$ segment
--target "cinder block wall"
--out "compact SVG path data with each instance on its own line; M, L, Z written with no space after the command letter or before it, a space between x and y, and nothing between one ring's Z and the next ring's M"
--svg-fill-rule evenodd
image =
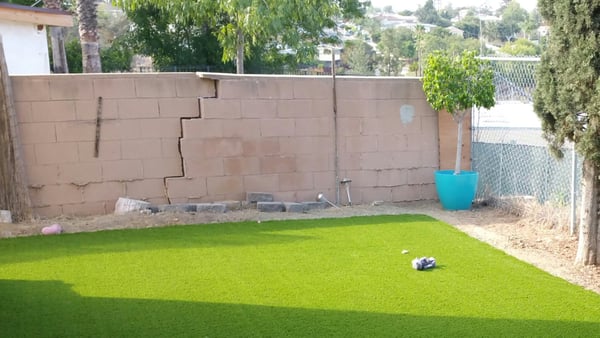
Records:
M123 196L159 203L204 202L227 200L242 200L249 191L273 192L278 200L295 201L313 200L318 192L324 192L331 201L335 199L335 150L332 79L323 77L237 76L206 74L202 78L190 73L162 74L126 74L14 76L12 81L31 195L36 213L42 216L65 214L86 215L112 212L117 198ZM439 167L438 114L426 103L419 79L377 78L337 78L338 154L339 179L352 178L352 198L354 203L368 203L376 200L405 201L436 198L432 173ZM102 97L99 151L99 158L94 157L98 97ZM341 202L347 201L342 190Z
M32 76L12 76L12 80L16 111L18 116L30 194L36 213L41 216L54 216L62 214L87 215L112 212L117 198L121 196L139 197L156 203L168 203L164 182L166 177L183 175L179 145L181 134L181 118L198 116L198 96L214 96L216 90L212 81L199 79L193 74L118 74L74 75ZM94 157L98 97L102 97L99 151L98 158Z

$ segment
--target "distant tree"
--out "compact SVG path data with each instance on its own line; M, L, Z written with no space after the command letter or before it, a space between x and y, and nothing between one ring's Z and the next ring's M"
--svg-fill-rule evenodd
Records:
M429 54L437 50L444 51L450 55L460 55L465 50L478 52L480 48L479 40L471 38L465 39L459 36L454 35L444 28L435 28L423 36L421 56L422 60L426 59Z
M349 68L348 74L364 75L374 75L375 59L375 53L372 47L364 41L358 40L349 40L345 42L342 54L342 60Z
M383 7L383 12L386 13L394 13L393 9L394 8L390 5Z
M600 94L600 22L600 2L590 1L584 3L567 0L539 0L538 5L542 16L550 26L551 33L537 73L537 85L534 95L534 110L541 119L544 135L555 155L562 156L561 148L567 140L574 142L576 151L583 157L581 216L579 226L579 238L575 263L581 265L600 265L600 227L599 223L600 161Z
M216 66L219 71L230 72L236 70L231 62L223 63L222 49L216 37L216 33L208 24L196 23L192 21L178 20L169 11L163 10L151 4L145 4L132 10L127 10L127 15L136 29L131 31L129 39L135 52L139 54L151 56L153 60L155 68L160 69L175 66Z
M530 36L534 35L536 38L540 38L537 35L537 29L541 26L542 22L542 17L537 8L535 8L530 12L529 12L527 20L523 23L521 28L524 33L529 35Z
M451 25L451 21L441 16L435 8L432 0L427 0L424 6L420 7L415 11L415 15L421 23L437 25L443 27L448 27Z
M511 0L507 5L501 13L502 13L500 33L504 36L506 40L509 40L516 37L518 33L520 33L524 24L525 24L529 17L528 12L520 6L516 0Z
M510 55L515 56L535 56L540 54L540 46L532 42L527 39L522 38L512 42L507 42L500 48L500 52Z
M419 7L414 13L417 18L418 18L419 22L427 24L437 24L440 19L439 15L434 5L433 0L427 0L424 5Z
M464 32L463 34L464 38L479 38L480 30L480 21L478 17L476 17L474 12L469 11L467 15L457 22L455 26L460 29Z
M449 21L458 16L460 10L453 8L452 4L449 4L441 10L439 14L442 19L444 19L449 20Z
M403 10L398 13L398 14L404 16L411 16L415 13L413 11L407 10Z
M235 60L237 73L244 73L244 63L247 53L253 51L255 46L270 46L281 49L289 48L294 50L296 57L306 59L316 54L316 46L322 42L337 40L324 32L329 29L337 29L337 18L347 18L362 17L369 3L358 0L301 0L297 1L277 0L240 0L226 1L202 0L114 0L120 7L131 10L145 4L151 4L175 17L178 21L190 23L197 27L205 24L213 30L222 49L223 62Z
M414 33L408 28L399 27L399 28L386 29L382 33L381 40L378 45L378 49L381 57L379 65L379 69L388 75L399 75L402 69L403 65L416 56L416 46Z
M365 16L366 17L356 19L357 24L363 28L367 32L368 32L373 42L378 43L381 37L381 30L382 30L380 21L377 20L371 17Z
M497 10L497 12L496 12L498 16L501 16L504 11L513 0L501 0L500 5Z

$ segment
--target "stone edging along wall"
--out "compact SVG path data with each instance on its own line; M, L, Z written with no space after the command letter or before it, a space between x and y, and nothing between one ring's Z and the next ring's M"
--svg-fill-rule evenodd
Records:
M326 77L242 76L216 74L160 73L156 74L116 74L29 76L12 76L13 88L31 197L37 214L41 216L102 214L112 212L117 198L125 196L158 204L244 200L247 191L272 192L279 201L312 201L318 192L323 192L331 200L335 200L335 155L332 80ZM407 201L436 198L432 174L439 168L438 114L426 103L419 79L385 78L353 78L337 77L338 154L339 178L352 178L352 198L354 203L368 203L374 201ZM97 158L95 152L97 130L99 136ZM98 110L100 114L99 131L97 124Z

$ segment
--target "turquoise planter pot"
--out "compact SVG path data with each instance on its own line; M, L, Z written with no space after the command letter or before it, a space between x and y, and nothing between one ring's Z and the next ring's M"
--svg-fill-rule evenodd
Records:
M435 183L439 199L444 209L449 210L470 210L477 189L478 177L478 173L473 171L462 171L459 175L454 175L454 170L440 170L435 172Z

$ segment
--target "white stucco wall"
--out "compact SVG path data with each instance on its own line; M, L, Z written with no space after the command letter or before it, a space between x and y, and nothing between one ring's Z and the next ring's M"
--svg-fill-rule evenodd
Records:
M47 38L45 26L39 31L37 24L0 20L0 33L2 37L9 75L24 74L50 74Z

